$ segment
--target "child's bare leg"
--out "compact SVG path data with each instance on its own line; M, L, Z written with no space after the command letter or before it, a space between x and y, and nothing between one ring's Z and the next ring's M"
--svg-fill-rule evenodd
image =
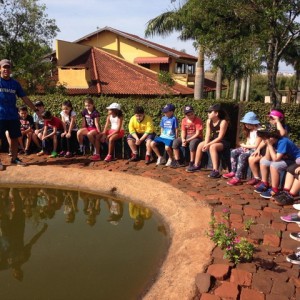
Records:
M32 132L28 132L27 134L27 138L25 148L25 150L29 151L27 150L29 150L32 138Z
M248 160L249 166L253 175L254 178L260 178L260 175L259 162L261 158L261 156L250 156Z
M212 162L213 170L218 170L219 168L219 152L221 152L224 148L223 144L221 143L215 143L210 146L209 150Z
M113 155L114 148L115 142L118 138L119 140L118 134L114 134L109 138L108 147L108 153L109 155Z
M57 135L55 135L57 134L53 135L53 152L56 152L57 150L57 146L58 142L57 139Z
M174 158L173 157L173 149L169 146L165 146L165 149L170 159Z
M157 143L153 141L151 143L151 147L154 152L158 158L161 157L162 157L157 146Z
M202 150L204 146L204 142L201 142L198 146L196 151L195 160L195 165L198 166L199 166L202 158L203 152Z

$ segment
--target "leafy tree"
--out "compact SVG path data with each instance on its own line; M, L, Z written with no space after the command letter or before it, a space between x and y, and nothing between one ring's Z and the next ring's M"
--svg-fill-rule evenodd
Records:
M45 55L51 52L50 44L59 30L54 19L49 19L46 13L46 5L40 5L37 0L3 0L0 9L1 18L0 23L0 56L12 60L14 67L14 75L26 81L27 88L31 93L36 89L37 85L44 83L52 67L50 62L48 62L43 59Z
M196 40L196 44L198 48L198 59L196 67L195 81L194 94L195 99L199 100L203 97L204 81L204 49L197 41L194 28L190 28L185 15L187 11L184 5L182 8L179 4L178 8L174 7L174 9L163 13L155 18L148 21L147 26L145 33L146 37L156 35L166 36L170 34L174 31L178 31L181 32L179 38L182 40L192 39ZM171 0L171 2L175 2L177 0Z

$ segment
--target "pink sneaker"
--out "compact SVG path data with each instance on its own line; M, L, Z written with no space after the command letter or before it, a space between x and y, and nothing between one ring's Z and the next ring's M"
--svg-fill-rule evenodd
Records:
M111 162L112 160L112 156L108 154L105 158L104 160L107 162Z
M247 181L247 185L256 185L261 182L260 181L260 180L256 178L251 178L251 179Z
M241 180L235 177L234 177L228 181L227 184L233 186L233 185L237 185L242 184Z
M223 178L228 179L232 178L236 175L235 174L234 172L228 172L230 173L226 173L222 175Z
M99 154L95 154L93 155L89 158L93 161L99 161L100 159L100 155Z

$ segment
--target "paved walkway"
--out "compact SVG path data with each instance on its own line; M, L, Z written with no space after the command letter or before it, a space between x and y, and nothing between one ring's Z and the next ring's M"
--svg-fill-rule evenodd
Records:
M70 159L60 158L50 159L45 156L41 157L31 155L23 158L28 164L48 165L60 165L71 168L99 168L114 172L120 172L152 178L169 184L179 189L190 196L196 201L205 201L211 205L216 218L221 217L224 208L229 208L231 226L235 228L240 236L246 237L257 246L253 262L240 264L236 267L224 259L222 251L216 247L212 253L212 259L207 271L211 276L211 287L207 292L200 283L196 281L202 293L198 293L194 299L209 300L220 299L261 300L259 299L274 300L300 299L300 290L299 267L286 262L285 255L293 253L300 244L289 237L289 233L293 231L300 231L299 227L293 223L285 223L280 220L280 216L294 211L292 207L280 207L254 193L253 188L246 185L231 187L227 185L224 179L211 179L207 177L209 171L203 171L196 173L187 173L184 168L174 169L163 166L156 166L155 164L145 165L143 161L129 163L124 160L118 160L108 163L102 161L96 162L91 162L85 157L78 157ZM4 165L9 165L9 157L2 153L0 157ZM244 228L245 222L250 219L253 223L247 233ZM6 176L4 171L0 176ZM197 268L196 264L190 267Z

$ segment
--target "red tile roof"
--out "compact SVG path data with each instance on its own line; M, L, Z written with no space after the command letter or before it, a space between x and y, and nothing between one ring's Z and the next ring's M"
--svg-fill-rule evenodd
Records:
M197 57L193 56L181 51L178 51L174 49L161 45L139 37L139 36L131 34L109 27L105 27L103 28L98 30L75 41L74 42L74 43L78 43L90 38L91 37L105 31L109 31L129 39L145 45L149 47L153 48L176 58L187 59L195 62L197 61Z
M80 68L89 68L92 80L88 89L77 89L73 88L67 89L69 94L92 94L115 95L145 95L156 96L168 94L175 95L193 95L194 91L192 89L176 83L171 87L166 87L158 82L157 73L151 71L147 69L130 63L118 57L97 48L93 48L65 66L65 67Z

